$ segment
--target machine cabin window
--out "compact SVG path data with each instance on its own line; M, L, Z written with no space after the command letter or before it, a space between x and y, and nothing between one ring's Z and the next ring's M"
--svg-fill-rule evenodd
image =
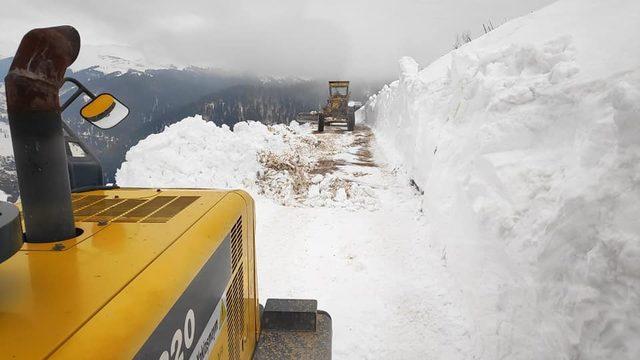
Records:
M342 96L346 96L348 92L348 87L344 86L345 87L332 87L331 90L331 94L332 96L337 95Z

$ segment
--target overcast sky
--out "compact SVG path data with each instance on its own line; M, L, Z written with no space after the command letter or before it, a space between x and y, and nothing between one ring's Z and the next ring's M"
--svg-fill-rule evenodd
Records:
M80 32L84 44L113 44L133 46L154 63L190 64L266 75L316 77L363 77L373 79L397 77L397 59L406 55L414 57L423 66L451 49L457 33L469 31L475 36L480 35L483 23L499 24L550 4L555 0L269 0L158 0L154 1L116 0L94 2L85 0L3 0L0 6L0 55L6 56L13 53L22 35L31 28L64 24L74 25Z

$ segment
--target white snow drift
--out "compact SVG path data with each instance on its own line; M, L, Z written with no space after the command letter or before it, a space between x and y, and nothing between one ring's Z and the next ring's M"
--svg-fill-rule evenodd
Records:
M640 127L640 47L629 40L640 33L640 3L636 0L562 0L540 11L511 22L449 54L421 70L412 58L401 59L401 77L369 100L362 112L391 161L403 167L425 192L423 201L428 229L424 235L425 241L438 245L466 302L474 330L469 334L474 344L473 359L640 359Z
M282 136L273 136L265 125L255 122L241 123L235 126L235 132L231 131L228 126L217 127L214 123L203 121L200 115L180 121L166 128L163 133L150 135L128 151L126 155L126 160L116 174L117 183L130 186L190 187L239 188L246 186L255 179L260 168L256 154L261 150L283 151L285 146Z
M311 127L297 124L267 126L255 121L242 122L235 125L233 131L226 125L220 127L211 122L206 122L198 115L183 120L166 128L163 133L151 135L126 152L126 160L116 174L116 183L127 186L154 187L244 188L255 194L261 194L283 205L359 208L375 208L375 200L369 186L358 181L346 171L320 175L319 161L332 162L344 151L348 151L355 138L351 135L337 138L329 137L319 138L311 134Z

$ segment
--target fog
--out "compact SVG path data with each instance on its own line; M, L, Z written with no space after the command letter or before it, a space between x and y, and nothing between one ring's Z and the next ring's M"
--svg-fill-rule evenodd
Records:
M8 56L13 53L22 35L31 28L64 24L73 25L80 31L84 44L100 45L109 44L125 45L138 49L150 62L210 67L262 75L283 76L378 79L392 78L397 75L397 60L402 56L411 56L424 65L451 50L457 34L467 31L475 37L482 34L482 25L490 21L495 25L545 6L554 0L395 0L257 0L135 1L113 0L94 3L76 0L57 1L43 0L3 0L0 6L0 55Z

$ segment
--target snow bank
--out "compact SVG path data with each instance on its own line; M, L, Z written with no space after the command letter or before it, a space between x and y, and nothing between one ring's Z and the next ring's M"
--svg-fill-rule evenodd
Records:
M359 114L373 127L378 141L392 163L400 165L425 192L423 203L428 227L426 239L442 248L444 266L450 270L468 304L469 317L475 321L476 333L472 333L478 358L544 359L640 359L640 220L640 48L628 42L629 36L640 33L640 1L562 0L542 10L509 23L447 55L420 71L414 59L402 58L400 78L372 97Z
M226 124L219 128L214 123L205 121L198 115L183 120L166 128L163 133L153 134L141 141L127 152L125 161L116 174L117 183L128 186L177 187L202 187L235 188L243 187L255 179L260 168L256 154L261 148L280 152L285 146L283 139L272 134L265 125L255 122L246 122L237 124L233 133Z
M283 205L358 208L375 207L375 200L368 186L359 184L346 173L325 168L338 167L333 157L349 147L354 140L350 135L339 140L329 137L318 138L311 134L311 127L293 122L289 125L279 125L267 126L255 121L242 122L235 125L233 131L226 125L219 127L198 115L183 120L166 128L162 133L150 135L127 152L125 161L116 173L116 181L118 185L133 187L242 188L274 200Z

